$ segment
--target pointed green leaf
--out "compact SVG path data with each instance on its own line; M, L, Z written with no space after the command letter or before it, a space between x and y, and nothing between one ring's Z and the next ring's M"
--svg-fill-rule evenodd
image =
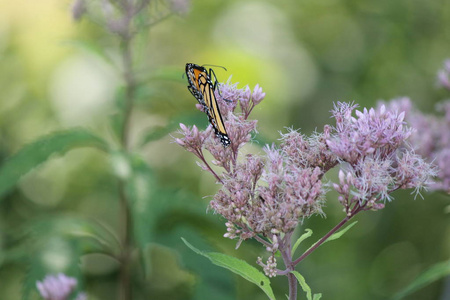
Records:
M299 238L294 245L291 252L291 256L293 256L294 255L296 250L301 243L303 241L311 236L313 232L312 230L307 228L308 229L305 229L306 232L299 237Z
M328 238L326 242L338 239L339 238L343 235L359 221L354 221L354 222L350 224L344 228L333 234Z
M63 154L74 148L87 147L94 147L105 150L107 146L105 142L85 129L73 129L54 133L41 137L37 140L25 146L15 154L4 162L0 169L0 197L12 188L22 176L47 160L51 155L58 154Z
M393 300L399 300L412 293L435 281L447 276L450 275L450 261L447 261L436 264L424 272L420 275L407 287L392 297Z
M329 237L322 245L326 243L327 242L338 239L339 238L344 234L358 222L359 221L355 221L344 228L336 232ZM312 245L307 251L313 247L318 243L318 241Z
M276 299L271 288L269 279L265 275L255 268L246 262L241 260L221 253L211 252L205 252L197 249L183 238L182 237L183 242L192 250L197 253L208 258L214 264L225 268L239 275L245 279L255 284L271 299Z
M320 293L318 294L314 294L313 296L313 300L320 300L322 296L322 294Z
M292 273L297 279L302 289L306 294L307 300L312 300L312 295L310 287L307 284L304 278L300 273L296 271L292 271Z
M292 273L297 279L302 289L306 294L307 298L307 300L318 300L321 298L322 294L314 294L313 296L311 290L309 286L306 282L303 276L297 271L292 271Z

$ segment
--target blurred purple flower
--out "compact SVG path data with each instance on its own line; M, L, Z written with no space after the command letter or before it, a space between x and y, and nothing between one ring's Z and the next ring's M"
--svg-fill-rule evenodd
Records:
M56 275L50 275L46 276L42 282L37 281L36 285L42 297L47 300L66 300L75 288L77 284L77 280L74 278L66 276L65 274L60 273Z
M447 59L444 63L443 69L439 70L437 74L437 76L438 84L443 87L449 90L450 90L450 59Z
M88 298L86 293L82 292L80 293L79 293L75 299L76 300L87 300Z
M417 195L421 191L419 190L429 187L434 183L430 180L437 175L436 169L432 164L428 163L419 155L415 153L411 150L406 150L402 152L401 157L397 157L397 162L395 170L395 178L396 184L398 188L405 189L411 188L415 189Z
M77 21L81 20L81 19L86 12L86 5L85 0L76 0L72 3L71 10L72 16L75 21Z
M442 190L448 192L446 193L450 193L450 150L448 147L447 149L443 149L436 154L436 159L435 163L437 164L438 170L438 174L439 181L434 183L431 187L434 190Z
M179 14L183 15L188 13L190 6L190 0L170 0L170 2L171 10L176 13Z
M263 92L261 87L260 87L258 83L254 88L252 95L252 100L255 105L259 104L265 97L266 93Z
M404 107L406 115L405 119L410 126L415 128L408 142L414 150L415 154L407 155L403 160L407 159L411 162L414 160L422 166L422 157L429 163L436 164L437 169L433 169L436 178L436 182L429 182L428 186L433 190L442 190L450 192L450 174L449 170L450 165L449 161L450 143L450 101L448 100L437 105L437 110L443 112L445 116L438 116L423 114L416 109L408 98L403 98L399 99L395 99L388 103L389 107ZM413 187L414 183L408 186ZM410 172L415 173L414 169ZM414 157L419 155L421 157Z

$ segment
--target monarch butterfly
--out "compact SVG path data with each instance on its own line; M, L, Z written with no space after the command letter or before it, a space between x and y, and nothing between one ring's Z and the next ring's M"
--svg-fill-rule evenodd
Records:
M225 147L229 146L231 142L228 136L219 108L214 92L217 87L217 78L214 84L212 82L211 75L215 75L212 69L209 69L209 73L204 67L190 63L186 63L186 73L188 80L188 89L197 100L203 108L208 117L209 121L213 127L216 135L220 140L223 146Z

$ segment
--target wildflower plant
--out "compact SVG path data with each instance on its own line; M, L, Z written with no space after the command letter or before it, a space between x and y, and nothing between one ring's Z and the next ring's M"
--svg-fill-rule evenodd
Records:
M190 8L190 0L73 0L70 9L73 22L86 22L95 27L87 41L78 40L63 44L80 48L94 60L101 61L114 76L109 89L110 102L106 113L87 126L67 128L38 137L15 152L16 144L2 147L2 157L7 157L0 166L0 201L6 200L1 239L1 263L23 269L22 299L67 299L86 300L88 296L81 291L83 271L91 267L90 260L102 257L96 264L108 266L90 273L93 278L98 270L114 283L115 289L94 289L96 298L128 300L139 298L152 299L156 294L172 299L187 299L194 281L191 274L182 270L176 263L166 264L167 260L156 260L155 248L164 248L164 254L176 261L177 255L167 244L175 243L167 233L166 217L188 208L187 200L176 204L179 194L160 185L158 170L147 161L155 160L156 155L146 146L174 131L179 122L170 121L173 111L183 106L165 85L167 78L181 87L181 67L173 73L169 68L155 69L156 61L165 54L169 30L154 34L146 34L153 27L171 16L185 14ZM445 105L446 117L438 122L417 117L417 122L410 121L412 114L401 106L389 105L359 110L356 104L337 102L331 112L334 122L309 136L291 128L283 130L277 143L265 145L259 153L243 151L257 133L257 121L251 118L253 111L266 97L261 86L239 88L231 81L219 85L220 94L216 95L231 144L226 148L217 139L211 127L205 129L181 124L176 143L197 157L199 167L213 176L220 187L209 203L209 209L224 218L224 238L236 240L236 248L251 238L259 242L267 253L254 259L263 272L237 259L217 253L202 252L186 242L194 251L243 276L261 288L270 298L274 298L269 279L276 276L287 276L289 284L289 299L296 299L298 282L310 299L318 299L320 294L313 295L301 274L295 270L298 264L325 242L338 238L355 223L347 225L354 216L364 211L383 209L386 203L393 200L393 192L399 189L413 189L416 194L426 187L446 189L448 185L448 138L443 133L444 124L448 125L449 108ZM61 193L55 206L29 201L30 194L22 193L22 178L55 158L81 148L91 148L85 159L63 157L65 165L58 170L69 174L75 164L78 169L67 182L71 187ZM323 209L330 191L336 192L344 214L342 221L300 255L296 252L300 244L313 233L309 230L298 238L294 235L308 217L324 215ZM31 89L13 84L14 93L7 93L3 115L9 114L11 107L23 101L10 101L9 96L19 97ZM448 88L449 67L447 62L438 79L442 87ZM421 136L430 143L417 144L419 131L412 130L405 121L413 127L428 130ZM337 182L329 182L326 178L327 172L339 168ZM53 186L43 186L39 180L31 189L40 184L40 194L44 199ZM196 43L183 43L183 48L195 47L204 51L199 37ZM174 101L166 115L156 106ZM27 122L20 122L20 128L5 132L12 135L23 130ZM160 291L156 283L169 279L174 279ZM12 76L20 65L14 58ZM72 215L74 207L87 215ZM0 47L9 54L15 47ZM69 213L60 214L63 202ZM430 184L430 178L436 174L439 180ZM150 109L152 115L137 119ZM6 123L19 121L11 115ZM142 119L151 120L151 125L143 125ZM161 273L155 266L162 261ZM103 280L92 280L90 287ZM438 170L431 167L432 161L438 165ZM38 99L32 93L27 99ZM48 124L59 124L56 118ZM146 48L150 37L153 45ZM433 130L441 131L442 135L435 134ZM161 96L164 101L154 101Z
M384 208L386 203L393 200L392 193L399 189L415 189L416 194L429 185L436 172L432 165L415 152L407 142L414 131L404 122L405 112L395 109L389 109L383 105L378 108L358 110L355 103L336 102L331 112L335 124L324 126L323 131L306 136L291 128L281 133L279 144L265 145L262 154L243 154L242 148L251 141L256 131L257 121L249 118L254 107L262 102L265 96L258 84L252 91L248 86L239 90L236 84L230 82L218 85L222 95L216 93L231 142L230 147L223 147L212 132L211 127L201 130L180 123L179 137L174 141L198 158L201 169L212 174L221 186L208 205L214 212L224 217L226 229L224 237L237 240L237 249L243 241L254 239L262 244L268 253L268 258L257 257L257 261L267 277L288 276L290 300L297 299L297 279L310 299L311 293L302 276L295 269L299 263L326 241L337 238L354 224L342 229L344 225L358 213L369 210L376 211ZM338 224L302 254L297 256L295 252L300 243L311 234L310 230L295 241L293 234L295 230L302 225L303 220L323 213L326 196L333 189L339 194L338 199L346 215ZM216 264L227 267L258 285L271 298L275 298L268 284L262 284L269 280L242 261L237 262L232 258L218 259L215 253L201 252L185 241L189 247L211 259ZM325 174L334 168L339 168L338 182L325 181ZM211 153L213 160L207 161L205 152ZM320 298L320 294L316 294L314 299Z

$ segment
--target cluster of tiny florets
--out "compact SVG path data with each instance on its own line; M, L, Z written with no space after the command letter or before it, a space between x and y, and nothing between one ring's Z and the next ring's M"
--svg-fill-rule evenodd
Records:
M442 190L450 192L450 100L437 104L437 110L442 112L443 116L439 116L428 114L423 114L416 109L409 98L404 97L390 101L388 105L394 108L403 108L406 114L405 119L409 126L415 128L409 140L409 145L413 148L407 154L398 159L401 166L398 171L399 182L404 182L404 188L422 188L426 186L434 190ZM428 175L426 177L427 172L436 178L432 183ZM431 162L435 167L431 168L430 165Z
M354 109L358 106L344 103L338 102L332 112L336 121L335 132L331 138L326 141L331 151L340 159L351 164L358 162L360 159L368 155L375 154L383 158L391 155L411 134L412 130L405 126L404 118L405 113L392 110L387 110L383 104L377 111L373 108L367 110L365 107L362 112ZM354 110L356 117L351 116Z
M266 147L265 150L267 154L266 168L263 173L262 178L263 184L259 186L258 191L261 199L260 204L254 215L248 221L252 228L258 233L268 234L274 229L285 233L292 232L301 220L321 211L322 200L324 192L321 180L322 173L320 168L305 168L291 164L289 159L282 150L274 147Z
M239 224L244 224L251 214L257 202L255 193L256 183L259 179L262 173L263 165L263 161L259 156L248 155L243 163L239 163L231 174L224 174L223 179L223 186L214 197L210 204L213 209L225 217L229 221Z
M324 133L315 132L309 137L303 135L296 130L289 128L287 133L281 133L281 143L280 147L289 159L291 163L300 167L307 168L307 167L312 168L317 167L321 168L324 173L333 167L338 163L337 158L329 149L327 144L327 140L329 137L330 129L328 125L324 129Z
M184 137L180 138L175 138L175 142L186 149L186 150L195 154L199 153L203 147L205 142L210 136L212 131L212 127L210 125L205 131L200 131L194 124L191 128L181 123L179 124L181 129L179 132Z
M257 258L257 263L263 267L264 272L266 276L271 277L275 277L277 274L276 266L277 268L277 263L276 259L274 255L271 255L265 264L262 262L262 258L260 257Z
M235 224L229 221L225 223L226 227L227 227L227 231L224 235L224 237L232 239L239 237L241 230L237 228Z
M239 106L243 115L246 120L250 114L255 106L259 104L265 98L265 94L262 89L258 84L254 87L253 92L247 85L242 89L237 88L237 83L230 83L231 76L226 84L223 83L219 84L219 87L216 91L216 96L223 99L219 105L222 113L228 116L228 112L234 111L239 104Z
M356 106L337 102L333 114L336 119L336 126L327 143L330 149L338 158L341 162L341 171L339 177L339 184L333 184L334 189L340 193L339 200L343 205L347 214L351 214L356 204L361 208L374 210L383 208L382 201L391 200L390 193L398 189L414 188L418 191L430 183L430 178L435 174L433 167L422 159L412 150L407 141L414 131L404 122L405 112L398 109L408 107L408 103L403 102L393 106L380 105L378 109L355 111L356 118L351 115Z
M272 238L271 245L266 247L266 251L274 253L277 252L277 251L279 247L279 241L278 234L276 234L277 230L273 228L272 233L275 233L275 234L272 234Z
M274 254L278 249L281 236L290 235L302 220L316 214L321 214L326 190L322 181L324 174L336 165L340 165L339 182L332 185L339 194L339 200L349 217L362 210L374 210L383 209L385 201L391 199L390 193L400 188L414 188L419 189L426 186L433 173L433 168L412 151L405 142L412 135L412 129L407 126L404 120L405 112L400 109L390 109L383 105L376 109L356 110L357 105L337 102L332 112L336 122L335 126L326 125L322 134L317 132L308 137L291 128L285 133L281 133L280 145L265 146L265 156L251 155L239 157L240 149L251 140L252 133L256 132L256 121L248 119L249 114L265 95L260 87L238 89L235 83L220 84L216 92L216 97L220 107L231 142L230 147L224 147L209 130L203 132L194 127L181 126L182 138L174 139L177 143L196 155L201 159L200 166L214 175L221 186L210 203L210 207L227 220L225 237L239 240L238 247L243 240L263 237L266 250ZM273 254L265 265L260 262L268 276L276 276L276 261ZM210 167L203 154L206 149L213 157L212 164L225 170L219 174ZM241 113L234 112L240 106Z

